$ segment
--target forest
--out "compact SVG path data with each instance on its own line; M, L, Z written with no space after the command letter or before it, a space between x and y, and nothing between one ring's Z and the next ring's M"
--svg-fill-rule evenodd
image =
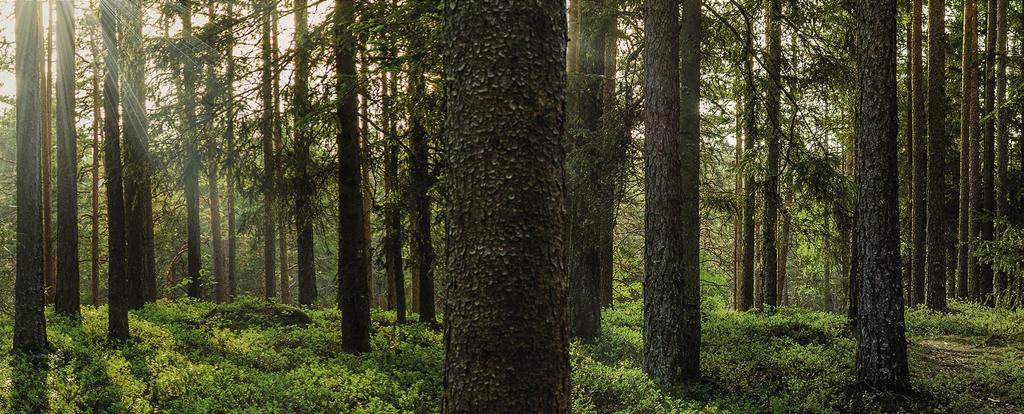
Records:
M1024 4L1013 0L0 0L0 413L1024 413Z

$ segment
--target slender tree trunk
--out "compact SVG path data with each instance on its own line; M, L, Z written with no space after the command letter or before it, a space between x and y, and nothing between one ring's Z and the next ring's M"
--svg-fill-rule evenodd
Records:
M186 55L183 72L184 84L181 90L185 122L185 155L184 186L188 220L187 231L187 241L188 295L192 298L203 298L203 289L200 272L201 268L201 255L200 240L201 230L199 213L199 187L198 180L201 161L198 148L198 123L196 119L194 92L197 88L195 61L196 40L193 35L192 22L192 0L182 0L182 33L186 44L184 48Z
M295 186L295 195L299 295L298 303L304 305L315 304L317 297L313 232L314 209L313 197L316 192L310 172L312 160L310 154L314 139L309 129L309 117L313 114L309 98L310 54L310 44L308 40L308 6L306 0L294 0L296 36L294 103L295 119L295 150L297 182Z
M152 225L151 208L151 189L148 150L147 118L145 106L145 61L142 26L143 12L141 0L130 0L121 19L122 34L121 42L123 78L121 87L124 92L122 99L124 152L124 184L126 216L127 265L129 307L133 309L141 308L145 302L155 300L155 270L149 266L148 260L153 253L151 241L147 237L147 227Z
M100 52L97 37L98 28L93 28L90 40L91 54L93 58L92 67L92 92L91 96L92 106L92 153L91 176L92 180L91 197L91 271L90 289L91 304L96 307L100 306L99 271L100 266L99 251L99 167L100 163L99 140L102 119L101 117L102 91L100 87ZM90 10L97 10L95 6L95 0L91 0L90 5Z
M791 236L792 216L788 208L782 210L782 222L780 226L780 238L779 261L779 278L777 295L780 305L789 306L789 298L788 291L790 282L787 276L787 261L791 245Z
M779 200L779 165L781 132L780 105L781 77L780 67L781 59L781 7L780 0L769 0L766 25L768 36L768 50L765 58L768 77L766 96L766 108L769 132L768 138L767 165L765 193L765 223L763 227L762 261L763 265L762 291L764 296L763 306L771 308L777 306L778 265L777 236Z
M645 93L645 180L646 216L644 300L644 371L656 381L663 384L673 384L695 380L699 375L700 324L698 191L699 165L699 86L700 0L684 0L682 19L675 1L649 0L645 2L645 39L644 62L646 78Z
M433 265L435 258L431 232L432 216L432 201L428 192L435 181L430 172L429 151L429 140L420 111L412 111L410 130L410 180L412 188L413 217L411 247L415 259L416 269L413 279L413 307L419 314L419 321L432 326L437 324L434 295ZM426 100L424 69L415 63L410 76L411 88L414 101L418 103Z
M614 276L614 237L616 222L616 206L618 199L619 185L616 173L619 168L620 160L625 158L621 153L619 143L610 140L627 134L618 132L619 129L625 129L625 120L620 117L612 117L611 114L620 113L616 97L616 84L618 53L618 2L614 0L603 0L604 13L607 17L605 23L607 31L604 36L604 65L602 99L603 111L602 128L605 135L606 161L601 170L603 176L600 182L601 186L598 237L601 291L600 304L602 308L611 306L613 301Z
M859 105L857 121L857 145L858 183L857 226L860 232L857 248L861 267L858 317L859 345L856 364L858 380L865 386L884 391L905 392L911 390L904 330L904 307L900 283L899 226L897 167L897 143L896 44L896 0L858 0L858 37L861 59L859 71Z
M276 2L265 0L260 3L262 7L261 13L262 35L261 34L262 63L260 93L262 106L260 129L263 167L262 188L264 198L263 213L263 238L264 298L269 299L276 297L275 282L275 227L274 223L275 211L274 207L276 202L274 194L275 188L275 158L273 146L274 116L276 111L273 105L272 77L280 76L274 71L274 50L271 40L271 24L272 16L276 11Z
M945 156L947 143L945 133L946 104L945 83L945 49L946 45L945 30L945 0L929 0L929 70L927 164L927 218L926 222L927 242L927 283L926 300L928 308L940 311L946 310L946 260L947 246L945 212Z
M290 221L286 214L282 214L277 222L278 234L278 261L280 276L280 295L282 303L291 304L292 300L290 273L289 269L290 263L288 256L290 235ZM275 169L277 183L283 183L285 179L285 172L288 161L285 150L283 127L280 99L281 90L280 83L280 76L275 75L272 82L273 86L273 111L274 147L279 167ZM279 50L279 23L280 13L276 8L270 12L272 17L271 26L271 38L272 60L282 67L285 63L280 61Z
M78 235L77 164L78 155L77 150L75 96L74 11L72 0L57 0L57 57L56 124L58 165L57 236L58 274L60 278L57 284L55 307L56 312L76 319L80 317L80 295Z
M912 26L910 54L911 66L911 114L912 118L911 126L915 143L912 150L911 179L911 250L911 306L923 304L925 300L926 223L927 193L926 189L927 159L926 145L927 141L923 67L922 56L923 43L922 24L923 7L922 0L912 0Z
M44 263L43 267L46 298L48 303L54 302L57 288L54 241L52 188L53 132L53 73L52 64L53 60L54 11L53 4L55 0L45 0L48 11L47 37L44 56L45 76L43 83L42 118L42 152L41 157L42 163L43 241Z
M986 10L986 44L985 75L985 105L984 138L981 149L982 162L980 196L980 209L978 213L981 242L994 240L994 229L992 217L996 210L994 186L995 142L995 121L993 117L995 110L996 90L997 26L997 0L988 0ZM979 300L990 307L995 305L993 286L993 270L991 265L982 261L978 261L980 284Z
M339 248L339 284L338 301L342 314L342 348L349 353L370 352L369 331L368 246L365 229L366 221L361 189L362 185L361 159L358 124L357 77L355 66L356 41L348 28L354 21L354 5L352 0L335 0L334 29L338 99L337 115L339 119L340 131L337 137L337 145L339 153L339 224L338 228Z
M19 0L15 3L16 35L15 47L16 95L17 115L16 119L17 163L16 189L17 195L17 232L15 294L15 312L13 334L13 348L15 352L42 354L47 352L46 324L44 311L45 299L43 280L43 255L41 201L42 191L40 172L41 157L39 145L42 133L42 116L38 109L42 103L40 85L40 70L41 18L40 2L32 0Z
M971 262L969 248L971 241L969 208L971 197L971 144L974 140L974 122L973 109L977 101L976 75L977 55L977 19L976 0L964 0L964 13L962 67L962 73L960 151L960 168L957 267L957 296L963 300L971 297L969 289L969 271Z
M207 148L207 179L209 195L211 238L212 271L215 283L214 290L214 300L219 303L224 303L230 300L228 281L224 262L223 241L221 222L221 209L219 183L220 174L219 170L220 152L217 135L213 133L216 122L215 117L218 95L223 96L223 85L218 85L216 69L220 67L220 57L218 51L209 51L207 60L205 101L204 105L207 111L205 122L208 127L206 140ZM213 29L208 33L216 33L223 29L219 27L219 18L216 14L216 3L212 0L208 5L208 23Z
M1009 189L1011 185L1008 173L1009 133L1009 120L1011 114L1006 107L1007 76L1006 72L1007 50L1007 0L997 0L997 62L998 66L996 74L997 126L997 136L998 142L996 158L998 185L995 210L996 216L1003 220L1009 216ZM995 278L995 290L1004 306L1009 298L1007 275L1006 271L997 271ZM1001 234L1005 229L1005 225L1000 225L997 230Z
M385 136L384 184L386 193L384 257L389 290L389 308L396 311L397 323L404 323L406 319L405 294L405 282L402 252L403 241L399 178L399 146L395 112L391 100L397 93L397 73L387 73L385 86L387 90L385 97L384 114L386 121L387 138Z
M537 3L483 0L448 4L444 11L446 126L448 220L450 288L445 310L445 353L442 413L515 412L569 413L570 398L567 309L562 237L565 227L563 184L563 141L565 132L566 42L566 6L560 1ZM495 105L496 96L506 105Z
M105 179L107 196L108 226L108 340L119 342L127 340L129 335L128 324L128 313L129 305L127 296L128 278L126 271L126 253L125 216L120 138L119 47L116 27L118 19L117 10L111 0L101 0L100 24L106 51L104 89L104 161L106 175Z
M235 192L236 157L235 138L236 107L235 100L236 62L234 56L236 41L233 30L228 30L227 51L227 66L226 95L227 115L225 133L225 142L226 152L225 169L227 216L227 250L226 279L228 287L228 297L230 301L236 297L237 269L237 248ZM233 3L229 2L227 6L227 16L234 16Z
M756 205L756 191L754 175L748 171L744 176L743 191L744 195L743 206L743 243L742 274L738 307L739 311L748 311L754 306L756 237L755 224L754 220ZM745 33L744 86L743 100L744 104L743 125L744 151L753 154L757 140L756 120L756 111L757 107L755 86L756 86L753 62L754 58L754 42L753 23L750 18L745 18Z

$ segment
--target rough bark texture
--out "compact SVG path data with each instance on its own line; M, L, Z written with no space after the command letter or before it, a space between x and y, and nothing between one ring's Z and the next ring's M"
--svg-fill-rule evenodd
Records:
M294 187L296 222L299 296L298 303L304 305L314 304L317 299L313 231L314 212L313 197L316 192L310 169L312 161L310 153L314 138L309 130L309 118L312 114L309 93L310 61L310 44L308 40L308 9L306 0L296 0L294 4L295 10L296 38L294 103L295 127L295 158L296 182Z
M926 189L927 161L926 142L927 142L923 64L922 59L923 37L922 33L923 7L922 0L912 0L911 36L910 45L911 73L911 125L915 144L912 149L911 180L911 250L910 265L911 273L910 306L922 305L925 300L926 219L927 194Z
M358 79L355 67L356 42L348 28L354 21L353 0L336 0L334 15L337 85L339 95L337 112L341 131L337 137L337 146L339 150L339 274L339 303L342 313L342 347L348 353L370 352L369 333L370 322L368 278L368 244L366 236L366 219L361 191L362 173L357 111Z
M756 205L755 176L748 171L744 178L743 225L743 244L742 275L738 305L738 310L747 311L754 306L755 264L755 242L756 236L754 220ZM753 63L754 55L754 33L751 19L745 19L745 46L744 75L745 86L743 99L744 103L743 126L744 150L753 154L757 139L756 120L756 83Z
M264 298L271 299L276 296L275 281L275 208L274 185L276 173L275 156L273 146L273 135L275 111L272 87L274 56L274 50L271 40L271 15L275 13L276 3L267 0L261 2L263 16L261 18L261 51L262 61L260 90L261 110L260 130L263 167L262 185L263 197L263 246Z
M762 270L761 291L764 297L763 306L771 308L777 306L778 263L777 238L779 200L779 181L780 171L779 166L781 131L780 106L781 78L781 0L769 0L766 23L767 37L767 53L765 61L768 78L766 86L766 109L768 126L767 149L767 166L765 192L764 196L765 204L762 251Z
M995 209L996 217L1005 218L1009 215L1009 189L1011 185L1008 173L1009 133L1009 118L1013 115L1004 107L1006 103L1007 81L1006 72L1007 50L1007 0L997 0L997 51L996 96L998 112L997 117L997 146L996 163L998 183ZM1007 274L1003 271L998 271L995 276L995 291L1002 303L1006 304L1009 298ZM998 229L1000 234L1006 227L1001 225Z
M569 280L569 317L571 334L587 342L594 339L601 333L601 262L600 225L605 218L601 216L602 210L600 170L603 152L601 122L603 111L602 91L605 68L605 38L607 34L607 18L602 15L602 0L576 0L573 5L579 12L580 31L571 39L578 67L569 69L568 158L566 171L568 223L566 257Z
M996 82L995 70L997 35L997 0L988 0L986 10L986 55L984 68L985 78L985 83L983 139L979 152L981 160L978 219L980 241L993 241L994 231L992 215L995 211L994 182L995 140L995 119L993 115L995 110ZM989 306L994 306L995 302L993 294L993 270L991 265L981 261L977 262L979 285L979 300Z
M120 96L118 88L119 82L119 54L116 24L118 17L112 0L101 0L100 22L106 54L105 60L104 97L104 151L105 181L107 196L108 231L108 338L112 341L123 341L128 339L128 311L129 305L127 297L128 279L126 272L126 252L125 215L120 138Z
M196 117L194 92L197 86L196 75L195 40L192 29L192 0L182 0L182 31L185 44L184 49L186 56L183 70L182 105L184 112L185 163L183 179L184 183L187 214L187 255L188 295L192 298L202 298L203 292L201 277L201 230L199 204L199 173L201 161L198 146L198 124Z
M16 35L15 47L16 95L17 116L16 123L17 154L18 158L16 183L17 201L17 232L15 294L15 311L13 335L13 348L15 352L45 353L47 349L46 328L44 309L42 227L41 205L40 148L42 117L37 108L41 106L40 75L40 46L41 41L40 8L41 2L30 0L20 0L15 3Z
M957 298L967 299L970 293L968 287L970 263L969 248L971 237L970 231L971 167L971 144L974 140L975 129L973 111L977 101L976 77L977 73L977 21L976 0L965 0L964 3L961 99L962 104L960 120L960 165L958 225L957 270Z
M80 315L80 284L78 238L77 161L78 157L77 148L75 100L74 14L72 0L57 0L57 51L56 128L58 168L57 187L58 191L57 210L57 252L58 280L55 301L55 312L77 319Z
M928 308L941 311L946 309L946 258L947 248L945 212L945 158L947 141L945 134L946 101L945 86L945 0L929 0L929 66L927 165L927 212L926 231L927 235L926 276L926 301Z
M445 308L445 345L443 413L498 412L569 413L570 399L566 282L562 238L565 230L563 173L565 124L566 56L566 5L564 0L534 3L491 0L445 2L443 31L446 108L447 192L450 284Z
M643 370L659 384L672 384L695 380L699 376L700 322L698 189L699 167L699 86L700 0L684 0L682 20L675 1L649 0L645 2L645 24L644 63L646 80L645 91L645 196L646 200Z
M896 0L859 0L858 5L858 38L860 51L857 156L858 180L857 226L860 233L857 248L861 265L858 320L859 344L856 362L857 378L866 386L879 390L905 392L910 390L906 340L904 334L904 306L900 282L899 218L897 180L897 142L896 47Z

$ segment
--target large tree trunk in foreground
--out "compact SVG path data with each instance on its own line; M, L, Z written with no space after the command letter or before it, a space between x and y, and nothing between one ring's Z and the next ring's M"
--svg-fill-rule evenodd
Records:
M57 292L55 299L55 309L58 313L75 318L80 317L80 285L78 239L78 233L77 166L78 155L77 149L75 98L74 14L72 0L57 0L57 60L56 123L58 169L57 232L58 277Z
M860 287L858 309L859 346L856 363L858 380L864 385L878 390L905 392L910 390L910 383L904 327L904 307L900 276L899 223L897 179L897 147L896 46L896 0L858 0L858 37L861 58L859 72L859 105L857 121L857 161L858 175L857 225L859 232Z
M926 276L927 280L926 301L928 308L941 311L946 309L946 258L947 248L945 212L945 156L947 143L945 133L946 100L945 87L945 0L929 0L929 77L928 110L927 171L927 212L926 229L927 235Z
M118 61L119 53L116 26L117 17L116 12L117 8L108 0L101 0L100 22L106 53L106 68L104 82L104 162L106 175L105 179L107 195L108 228L108 338L112 341L123 341L128 339L128 277L126 273L126 256L125 213L121 158L120 135L120 99L118 87L119 67Z
M538 3L480 0L449 3L444 11L445 80L448 171L446 185L450 202L448 220L450 286L445 314L445 347L443 412L518 412L569 413L570 405L566 279L563 266L562 236L565 229L563 186L563 139L565 131L566 9L564 1Z
M17 194L17 236L15 290L15 313L13 334L13 348L15 352L45 353L47 348L46 327L44 309L42 227L41 207L40 147L42 117L38 109L41 105L40 82L40 54L41 32L39 21L41 2L30 0L20 0L15 3L16 11L16 52L15 63L17 82L16 103L18 116L16 120L17 162L16 190Z
M695 380L699 376L700 324L698 187L699 177L699 90L700 0L685 0L681 22L678 7L674 1L646 0L644 62L646 78L645 93L645 180L646 216L644 300L644 371L658 383L669 384Z
M366 221L361 189L362 176L358 121L357 116L357 77L355 65L356 42L349 28L354 20L354 6L352 0L335 0L334 20L338 101L337 113L341 130L337 137L339 156L339 287L338 302L342 312L342 347L348 353L370 352L369 333L368 244L366 236Z

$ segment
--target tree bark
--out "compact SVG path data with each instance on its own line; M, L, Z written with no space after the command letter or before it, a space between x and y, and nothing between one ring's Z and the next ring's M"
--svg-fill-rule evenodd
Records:
M52 187L53 131L53 55L54 15L53 0L44 0L48 11L47 37L45 47L44 73L42 103L42 147L41 151L43 220L43 252L44 256L43 273L47 303L54 303L57 287L53 222L52 201L53 191Z
M646 215L644 302L644 371L659 384L672 384L693 381L699 377L700 311L698 187L699 179L699 98L700 0L684 0L682 19L675 1L649 0L645 2L644 64L646 77L645 94L645 181Z
M100 23L104 45L106 50L104 88L104 162L106 175L105 179L107 196L108 228L108 340L118 342L127 340L129 335L128 314L129 305L127 296L128 278L126 271L126 255L125 214L120 137L119 48L117 32L118 8L109 0L101 0Z
M446 303L443 413L524 412L569 413L570 399L566 279L562 238L565 227L563 181L566 69L566 4L562 1L538 3L478 0L445 4L443 31L446 109L448 223L450 288Z
M859 0L857 17L860 62L859 73L859 104L857 122L857 161L858 175L857 227L860 233L857 246L860 264L858 316L859 346L856 362L857 377L862 384L873 389L902 393L910 390L910 383L904 327L904 307L900 281L899 218L897 171L897 137L899 129L897 124L896 67L896 0Z
M236 64L234 53L236 42L234 31L229 30L227 34L227 60L226 101L227 109L225 135L225 145L226 149L225 170L227 215L227 252L226 275L228 299L232 300L236 297L237 274L237 249L235 191L236 167L235 129L236 111L235 96ZM233 3L229 2L227 6L227 16L234 16Z
M337 113L339 118L340 132L337 137L337 145L339 153L339 274L339 306L342 312L342 347L348 353L370 352L369 331L368 246L365 229L366 223L361 189L362 175L357 109L358 79L355 68L355 40L348 27L355 21L353 0L335 0L334 20L338 103Z
M977 73L977 19L976 0L964 0L963 34L961 110L960 153L960 168L957 267L957 295L961 300L971 297L969 289L969 270L971 266L969 247L971 242L970 223L971 177L971 144L975 139L974 118L973 114L977 99L976 77Z
M926 275L927 281L926 302L929 309L941 311L946 310L946 258L947 248L945 212L945 158L947 142L945 134L946 103L945 84L945 49L946 45L945 30L945 0L930 0L928 13L929 53L927 171L927 207L926 230L927 236Z
M922 59L923 37L922 33L923 7L922 0L912 0L911 43L910 47L911 73L911 125L915 144L912 149L911 180L911 262L911 290L910 306L922 305L925 300L926 216L927 196L926 187L927 161L926 144L927 140L923 64Z
M602 130L605 137L606 163L601 169L603 176L600 183L600 203L598 237L598 251L600 266L600 304L602 308L612 306L614 293L614 237L616 222L616 206L619 196L619 178L614 174L619 168L620 160L625 158L619 142L628 139L628 132L618 132L628 128L628 121L621 116L613 117L609 114L621 113L616 96L616 84L618 53L618 2L614 0L603 0L606 17L605 27L607 31L604 35L604 66L602 96L603 115Z
M1009 189L1012 184L1008 175L1009 151L1009 120L1012 115L1006 108L1007 76L1006 72L1007 52L1007 0L997 0L997 49L996 96L998 112L997 117L997 138L998 142L996 158L996 163L998 183L998 190L996 197L995 216L1005 220L1009 214ZM999 296L1002 304L1007 304L1009 299L1007 272L998 270L995 277L995 291ZM1005 229L1005 225L1000 225L997 229L1000 235Z
M74 13L72 0L57 0L57 54L56 125L58 166L57 235L58 275L57 292L55 300L55 312L76 319L80 318L80 294L78 236L77 163L78 156L76 131L75 90Z
M214 49L207 52L207 67L205 71L206 81L205 101L204 105L207 111L205 123L208 127L206 134L207 155L207 179L209 195L212 268L214 283L214 300L218 303L228 302L230 298L226 271L224 261L220 193L219 187L220 177L220 153L217 136L213 133L216 122L215 117L218 95L223 99L223 92L222 85L218 85L216 77L221 58L219 51ZM208 5L208 22L209 28L205 31L211 36L210 45L216 44L212 37L221 30L219 18L216 14L216 4L213 0Z
M981 149L982 163L980 189L980 209L978 216L980 231L980 239L983 242L994 240L994 229L992 217L996 210L994 186L995 142L995 118L994 118L996 94L996 76L995 72L997 55L997 0L988 0L986 10L986 41L985 78L985 105L984 138ZM993 286L993 269L990 263L978 261L980 284L979 299L988 306L995 306Z
M275 156L273 147L274 121L276 110L273 102L272 79L278 75L274 70L274 50L271 40L271 26L272 14L276 13L276 2L269 0L264 0L259 4L262 6L261 17L262 32L261 36L262 62L260 92L261 101L262 105L260 127L263 168L262 180L263 204L263 247L264 297L269 300L276 296L275 277L275 203Z
M100 87L100 54L97 37L99 29L94 27L90 37L91 54L94 58L92 64L92 91L91 95L92 111L92 122L91 131L92 135L91 194L91 265L90 294L91 304L96 307L100 306L99 279L100 270L99 247L99 167L100 163L99 140L102 120L101 116L102 94ZM90 9L95 10L95 0L90 0Z
M277 237L278 255L277 259L280 276L280 295L282 303L291 304L292 300L289 259L290 221L287 213L283 212L277 223ZM285 172L289 160L285 152L283 125L281 110L281 97L280 76L275 74L272 81L273 89L273 115L274 149L278 163L278 167L274 169L276 182L281 183L285 182ZM271 12L271 50L272 62L277 62L276 65L283 66L287 63L281 61L279 49L279 26L280 12L274 8Z
M766 109L769 132L767 140L767 172L764 198L765 202L765 223L763 227L762 262L762 290L764 297L763 306L770 308L777 306L778 263L777 236L779 200L779 151L782 132L780 123L781 61L781 7L780 0L769 0L766 25L768 48L765 59L768 78L766 96Z
M313 305L317 299L313 231L314 210L313 197L316 192L310 169L312 161L310 153L314 138L309 130L309 118L312 114L309 96L310 56L310 44L308 38L308 6L306 0L296 0L294 3L295 11L296 37L294 101L295 129L295 163L296 173L295 198L299 294L298 303L304 305Z
M40 87L40 47L41 41L40 2L32 0L18 0L15 4L16 28L15 55L17 115L16 119L17 163L16 189L17 195L17 232L15 294L15 312L13 334L13 351L40 354L47 353L46 325L44 309L45 299L43 280L43 261L41 200L42 190L40 171L41 155L39 146L42 133L42 117L39 109L42 102Z
M396 319L398 323L406 323L405 284L403 257L403 245L401 199L401 194L399 182L399 139L397 130L395 109L392 105L392 99L397 93L397 73L392 73L385 74L387 91L385 95L384 113L387 135L385 139L384 182L386 196L385 211L385 225L384 256L389 292L388 304L391 309L396 311Z
M756 235L754 218L756 206L756 191L754 175L748 171L744 177L743 190L744 195L743 206L743 239L742 278L740 284L740 295L738 310L747 311L754 307ZM745 85L743 99L744 103L743 124L744 151L753 154L757 139L756 120L756 83L753 63L754 57L754 40L753 23L750 18L745 18L745 39L744 79Z
M413 278L413 308L419 315L419 321L432 326L437 324L434 296L435 292L433 274L435 255L431 234L432 214L431 208L432 202L429 192L435 181L430 172L429 143L421 111L412 111L410 123L410 178L412 193L413 215L411 248L416 268ZM413 64L410 76L411 89L414 102L421 103L426 99L424 69L417 64ZM412 49L416 49L422 46L417 44Z

